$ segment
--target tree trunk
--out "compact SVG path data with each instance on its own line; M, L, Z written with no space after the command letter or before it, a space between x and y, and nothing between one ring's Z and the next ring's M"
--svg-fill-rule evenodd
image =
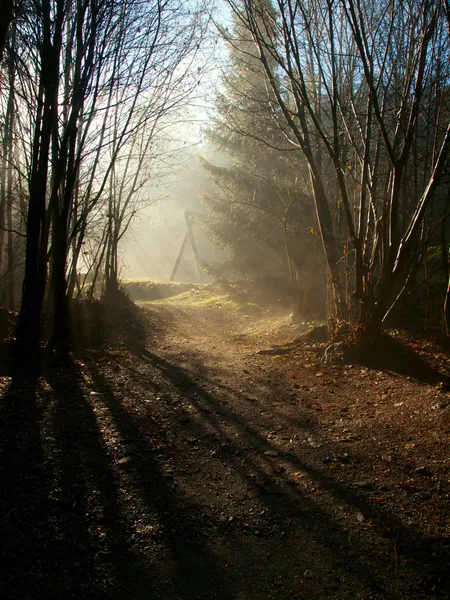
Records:
M4 252L5 220L7 210L7 206L11 203L12 161L12 140L14 124L14 111L15 113L14 99L15 65L13 60L11 59L8 66L8 85L9 89L5 121L4 134L2 142L2 152L3 158L1 166L1 176L0 223L0 266L1 266ZM14 30L13 30L11 45L14 48Z
M63 214L53 228L50 279L51 334L48 346L51 350L58 342L68 342L70 337L69 316L69 304L67 294L66 265L67 249L67 242L66 227L64 223L64 216Z
M447 287L444 304L444 320L446 336L450 338L450 248L448 251L448 271L449 273Z
M13 0L0 0L0 61L3 60L3 56L8 32L9 26L13 20Z
M40 350L41 316L47 276L48 220L46 208L46 201L51 139L58 103L59 61L61 42L60 21L62 17L60 10L55 18L55 34L52 40L52 18L50 5L48 0L42 6L44 32L41 53L42 66L40 74L40 82L37 114L34 134L32 168L29 191L29 198L27 219L25 269L21 308L16 327L15 335L17 339L16 367L22 362L29 366L36 366Z

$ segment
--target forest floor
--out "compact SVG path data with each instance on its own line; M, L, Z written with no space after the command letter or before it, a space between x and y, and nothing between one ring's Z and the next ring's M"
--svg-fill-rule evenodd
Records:
M120 320L123 334L101 348L82 351L69 361L55 360L38 379L1 377L3 394L0 419L0 596L5 599L88 598L179 600L397 599L450 598L450 396L448 358L436 344L427 340L389 339L380 348L370 367L321 361L328 343L304 339L302 343L287 344L300 333L285 316L249 315L216 304L205 304L145 303Z

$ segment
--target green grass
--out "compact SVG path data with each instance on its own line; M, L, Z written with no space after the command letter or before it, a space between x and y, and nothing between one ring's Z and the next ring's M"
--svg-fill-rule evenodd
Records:
M148 279L130 279L121 281L125 291L133 301L170 304L184 306L198 306L206 308L218 308L222 310L237 311L250 315L269 312L279 313L289 311L291 307L291 301L286 282L279 280L243 280L231 282L224 280L204 284L179 282L161 282Z
M213 290L211 285L184 291L176 295L169 297L149 301L145 301L145 304L156 304L154 305L167 304L181 306L208 308L216 308L225 311L236 311L248 314L256 314L265 310L257 304L252 302L239 301L237 298L231 298L227 293L223 294L217 293L217 289Z

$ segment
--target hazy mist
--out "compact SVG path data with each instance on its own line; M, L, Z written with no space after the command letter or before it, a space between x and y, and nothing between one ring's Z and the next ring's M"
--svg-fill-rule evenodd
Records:
M121 247L122 257L122 278L150 278L163 281L168 281L187 230L185 218L185 210L205 214L206 208L202 202L202 194L211 184L200 163L199 156L205 154L205 146L199 142L185 147L180 153L173 172L160 179L157 188L149 192L157 197L151 206L140 211ZM176 276L176 281L200 281L192 249L188 242ZM216 249L204 238L200 221L194 224L194 232L201 260L210 260ZM202 281L208 280L208 276L202 272Z

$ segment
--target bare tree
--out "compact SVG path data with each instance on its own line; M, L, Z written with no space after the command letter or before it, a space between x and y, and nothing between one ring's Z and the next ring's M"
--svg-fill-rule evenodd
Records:
M160 116L162 111L178 105L195 85L190 67L198 48L208 16L206 11L182 0L175 2L156 0L30 0L24 3L21 18L17 22L20 76L16 92L31 118L32 136L27 138L27 128L22 122L18 127L24 138L23 144L29 200L27 208L25 272L21 310L16 330L19 347L23 353L32 355L38 351L42 310L45 297L51 325L50 345L68 337L68 310L67 269L69 256L74 271L90 216L104 200L110 178L131 141ZM129 178L135 165L130 161L127 171Z
M319 2L278 0L271 5L263 0L245 0L241 3L230 0L232 10L253 36L255 54L264 66L283 117L283 127L289 126L291 143L300 148L308 162L319 225L335 297L335 318L351 321L356 341L361 348L372 343L391 304L414 262L418 236L445 167L450 147L448 117L427 103L429 87L435 85L437 69L447 73L448 60L436 50L448 46L445 6L440 0L386 1L323 0ZM432 126L433 145L414 195L408 193L407 174L419 166L415 160L417 135L432 110L436 113ZM350 291L345 288L342 265L349 264ZM333 214L342 212L346 230L337 228Z

